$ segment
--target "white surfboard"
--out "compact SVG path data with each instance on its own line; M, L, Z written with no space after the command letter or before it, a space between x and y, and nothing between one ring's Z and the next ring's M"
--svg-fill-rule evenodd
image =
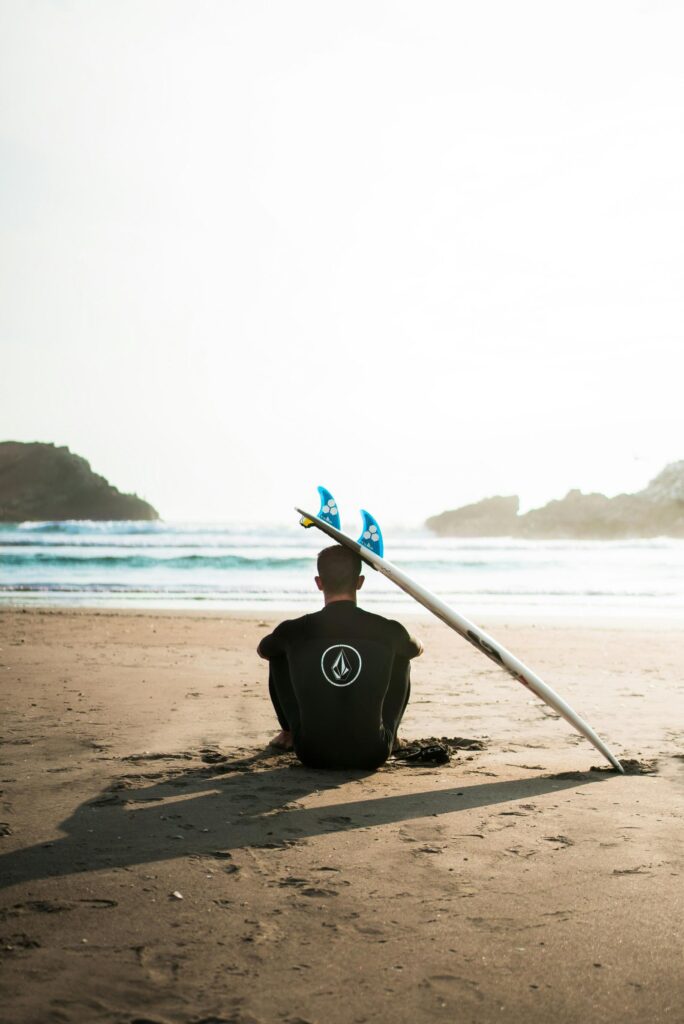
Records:
M624 774L623 767L607 746L587 723L549 686L538 676L494 639L383 557L383 544L379 526L372 516L363 509L364 527L359 543L347 536L333 522L340 523L336 506L329 492L320 487L323 508L318 516L297 508L301 524L307 527L314 526L332 539L356 552L367 565L380 572L510 674L560 715L593 745L617 771ZM334 521L326 521L323 515Z

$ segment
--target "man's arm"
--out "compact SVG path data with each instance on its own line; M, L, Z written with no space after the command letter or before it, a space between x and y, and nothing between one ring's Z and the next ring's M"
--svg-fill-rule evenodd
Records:
M261 639L256 652L259 657L265 660L269 660L277 653L277 640L275 632Z
M417 638L410 635L408 637L408 642L411 653L407 654L410 659L422 655L424 651L424 647L421 641Z
M403 625L397 622L400 632L400 637L398 647L398 652L407 658L412 659L422 654L424 650L422 642L418 639L410 635Z
M262 639L257 648L257 653L259 657L265 660L269 660L278 655L285 653L285 648L283 643L285 630L287 623L283 622L270 634Z

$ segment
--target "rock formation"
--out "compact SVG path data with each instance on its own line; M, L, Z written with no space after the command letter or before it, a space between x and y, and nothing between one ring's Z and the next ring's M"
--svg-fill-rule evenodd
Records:
M49 443L27 443L8 441L0 443L0 521L7 522L71 520L155 520L159 518L157 511L149 504L135 495L123 494L103 477L94 473L85 459L70 452L67 447L58 447Z
M467 505L458 509L444 512L427 520L426 525L434 532L442 536L508 536L517 532L519 520L519 498L515 496L498 496L483 499L479 502Z
M551 501L543 507L519 515L519 500L516 496L491 498L431 517L426 522L427 527L440 536L503 536L545 539L612 539L647 538L659 536L684 537L684 460L669 465L642 490L633 494L622 494L611 498L599 493L585 494L578 490L571 490L563 499Z

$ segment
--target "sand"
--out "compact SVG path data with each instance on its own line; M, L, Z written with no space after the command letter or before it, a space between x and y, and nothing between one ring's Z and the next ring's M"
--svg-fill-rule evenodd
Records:
M266 665L255 656L255 644L281 616L28 610L0 611L0 674L3 704L0 835L0 1004L6 1024L58 1022L377 1022L684 1022L683 928L684 694L681 629L500 623L491 631L569 700L621 757L637 759L645 770L628 776L590 769L603 763L599 754L535 698L434 619L410 623L426 643L426 654L413 665L413 696L402 731L406 738L442 736L481 740L483 750L460 750L441 767L391 763L375 774L313 772L290 756L263 750L277 728L266 692Z

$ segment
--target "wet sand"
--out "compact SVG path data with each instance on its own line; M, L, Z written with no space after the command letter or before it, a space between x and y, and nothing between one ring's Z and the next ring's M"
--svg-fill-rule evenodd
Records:
M390 763L376 774L311 772L292 756L263 749L277 728L266 692L266 667L255 655L256 642L283 616L26 610L0 611L0 673L3 712L0 778L0 1002L6 1024L58 1022L290 1022L474 1022L684 1022L683 930L684 692L681 628L499 624L491 631L562 694L620 756L640 763L625 778L603 769L600 754L526 691L437 621L418 619L409 623L427 644L424 657L413 663L413 695L401 734L406 738L444 736L479 741L483 749L460 749L441 767Z

